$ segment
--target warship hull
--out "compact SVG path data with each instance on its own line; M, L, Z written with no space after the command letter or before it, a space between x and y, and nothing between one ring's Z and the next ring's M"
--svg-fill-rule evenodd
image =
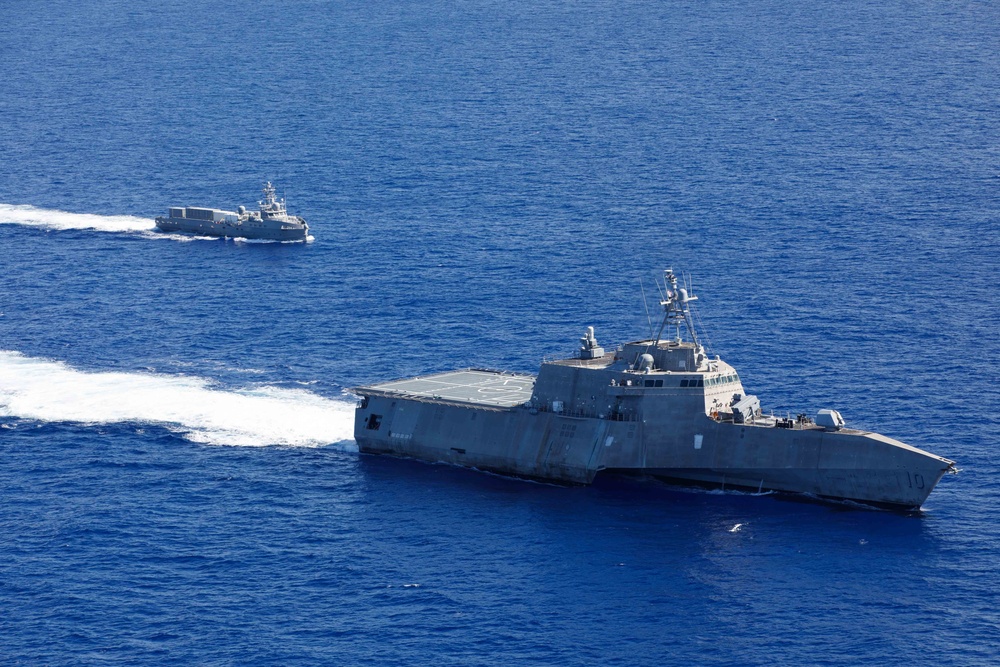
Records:
M648 475L689 484L793 493L905 509L919 508L944 474L955 469L951 461L877 433L846 428L838 411L822 408L814 420L801 413L794 420L763 415L758 397L746 394L737 371L718 356L711 359L696 337L689 303L697 300L669 268L658 286L664 316L655 338L627 343L606 354L589 326L575 358L543 362L537 376L470 369L355 388L362 399L356 412L355 437L361 452L387 454L448 463L512 475L565 483L590 484L603 470ZM670 327L677 331L673 338L662 335ZM682 327L689 333L689 342L681 336Z
M533 389L534 377L493 372L467 370L355 389L363 398L356 411L355 438L361 452L448 463L506 475L570 484L590 484L601 471L650 475L678 483L722 488L801 493L821 498L850 500L875 506L905 509L918 508L945 473L952 469L952 462L878 434L847 429L831 432L815 427L781 427L724 422L705 414L690 414L677 399L653 413L597 416L559 413L533 407L527 400Z

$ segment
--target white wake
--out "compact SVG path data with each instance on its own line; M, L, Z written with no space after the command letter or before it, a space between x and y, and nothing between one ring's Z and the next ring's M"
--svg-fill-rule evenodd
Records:
M152 238L184 242L199 241L219 241L220 237L214 236L184 233L162 232L157 230L153 219L126 215L116 216L74 213L59 210L37 208L30 205L0 204L0 224L10 224L57 230L91 230L104 232L133 233ZM303 243L302 240L286 241L258 239L233 238L229 240L239 243L282 244ZM305 243L311 243L316 239L310 235L305 239Z
M156 223L152 219L133 216L112 216L74 213L51 209L43 209L28 205L0 204L0 224L15 224L60 230L93 230L109 232L134 232L153 231Z
M353 449L353 401L325 398L305 390L264 386L238 390L221 389L205 378L134 372L90 372L77 370L61 362L25 356L17 352L0 350L0 417L12 417L49 422L75 422L90 425L131 422L162 425L195 442L220 445L249 446L283 445L300 446L319 446L340 443Z

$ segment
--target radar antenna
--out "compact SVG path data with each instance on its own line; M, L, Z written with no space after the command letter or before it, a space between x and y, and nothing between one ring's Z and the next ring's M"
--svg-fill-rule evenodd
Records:
M665 328L670 325L675 327L677 339L681 340L680 328L683 323L697 349L699 346L690 310L688 305L691 301L695 301L698 297L690 294L686 288L678 288L678 278L669 267L664 272L664 289L662 299L660 303L664 310L664 316L652 347L658 346Z
M286 214L285 201L284 197L277 198L276 189L270 181L267 181L262 188L263 200L258 202L262 216L266 218L281 218Z
M270 205L276 202L276 190L270 181L267 181L262 188L262 194L264 195L264 199L263 203Z

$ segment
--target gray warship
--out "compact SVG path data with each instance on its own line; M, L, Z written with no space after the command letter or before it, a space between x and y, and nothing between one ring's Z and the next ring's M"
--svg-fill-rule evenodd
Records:
M171 232L188 232L210 236L287 241L305 241L308 237L309 228L304 218L287 214L284 197L278 200L274 186L267 181L262 188L263 200L258 202L259 211L252 212L240 205L236 211L194 207L172 207L168 209L168 216L155 218L155 224L160 230Z
M590 484L600 472L631 473L654 476L676 484L739 490L786 492L894 509L918 509L945 473L956 471L954 462L877 433L848 428L836 410L820 410L814 419L803 415L784 418L763 414L758 397L746 393L736 370L720 358L707 355L696 334L689 305L697 298L667 269L660 292L663 317L655 338L628 343L606 353L589 326L576 357L542 363L537 376L480 369L468 369L368 385L352 390L361 397L355 413L355 438L361 453L393 455L469 467L511 476L572 484Z

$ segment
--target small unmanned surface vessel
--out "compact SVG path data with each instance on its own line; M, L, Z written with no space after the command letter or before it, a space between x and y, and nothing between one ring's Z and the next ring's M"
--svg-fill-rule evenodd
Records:
M170 232L187 232L211 236L286 241L305 241L308 237L309 228L304 218L287 214L284 197L278 200L274 186L267 181L262 189L263 200L258 202L260 211L252 212L240 205L237 211L194 207L170 207L166 217L157 217L154 222L159 229Z

